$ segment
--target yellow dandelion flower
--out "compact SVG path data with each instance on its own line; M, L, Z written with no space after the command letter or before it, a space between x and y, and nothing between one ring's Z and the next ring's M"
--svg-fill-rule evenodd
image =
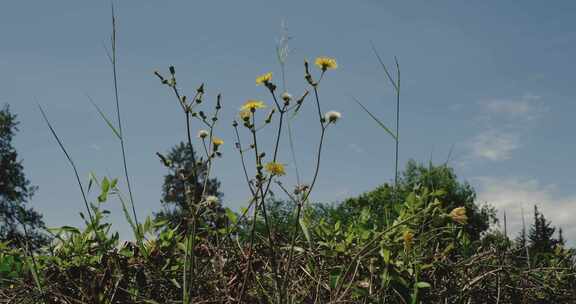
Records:
M454 208L448 215L453 221L458 223L462 225L465 225L467 222L468 218L466 214L466 208L464 207L456 207L458 208Z
M265 169L271 174L280 176L285 175L285 169L283 164L275 162L270 162L266 164Z
M335 69L338 67L337 63L335 59L330 57L317 57L314 64L324 71L325 71L329 69Z
M256 79L256 83L257 85L264 84L271 81L272 79L272 73L270 72L268 73L267 73L257 77Z
M213 141L213 145L216 147L220 146L220 145L224 144L224 141L222 139L215 137L214 136L212 143Z
M240 109L242 111L254 111L257 109L265 108L266 106L263 101L256 100L250 99L252 100L247 100L242 106Z

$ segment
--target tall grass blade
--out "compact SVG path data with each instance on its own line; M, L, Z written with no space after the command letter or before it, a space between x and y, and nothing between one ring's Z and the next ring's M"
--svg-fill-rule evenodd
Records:
M396 135L383 123L364 106L357 98L353 97L352 97L355 102L368 114L371 118L395 140L397 141L398 139Z
M89 95L86 95L90 102L96 109L100 116L105 122L112 131L116 137L120 140L122 139L122 138L119 131L115 128L111 121L105 114L101 109L94 101Z
M93 217L83 185L79 176L77 168L70 155L65 148L63 144L49 120L45 112L39 104L38 107L42 115L42 116L53 136L56 140L63 153L64 153L69 163L73 169L79 188L81 192L85 207L90 218L91 225L94 225L94 221Z

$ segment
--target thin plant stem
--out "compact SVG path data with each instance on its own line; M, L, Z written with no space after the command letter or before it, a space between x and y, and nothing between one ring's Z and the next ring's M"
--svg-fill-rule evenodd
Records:
M132 211L137 231L138 242L139 242L141 246L142 239L142 235L140 231L140 227L135 207L134 198L129 176L127 163L126 156L124 135L123 131L120 107L118 88L117 69L116 40L116 18L114 12L114 8L112 5L112 36L111 41L112 45L111 50L112 50L110 59L111 59L113 74L114 92L117 118L118 122L118 130L120 137L120 142L123 164L124 172L130 199Z
M266 208L265 199L269 189L273 176L270 175L265 192L261 184L259 187L261 198L261 206L265 224L267 231L268 239L270 246L272 256L271 263L275 277L276 287L279 292L280 287L278 273L277 274L276 255L275 246L270 225ZM256 134L254 127L255 123L255 112L252 116L253 120L252 133L253 139L255 156L256 160L256 164L258 168L258 174L262 176L261 168L263 167L261 158L259 154L258 144ZM273 161L276 161L277 152L278 152L279 139L281 134L282 126L282 116L283 112L281 112L281 116L280 120L279 127L274 154ZM279 105L275 99L277 106Z
M400 70L399 63L397 57L394 57L395 61L396 69L396 82L394 79L378 53L373 43L370 41L372 50L373 51L386 75L388 80L393 87L396 94L396 121L395 144L395 166L394 189L395 187L394 195L395 203L399 202L398 201L398 170L399 148L399 130L400 108Z
M395 200L398 204L398 173L399 151L399 134L400 112L400 69L398 61L395 56L395 60L397 71L397 82L395 87L396 89L396 130L395 135L396 133L395 146Z
M255 196L254 190L250 181L247 170L244 158L244 153L242 149L241 142L237 126L234 126L235 133L237 140L238 145L238 149L241 161L242 166L246 181L252 195Z

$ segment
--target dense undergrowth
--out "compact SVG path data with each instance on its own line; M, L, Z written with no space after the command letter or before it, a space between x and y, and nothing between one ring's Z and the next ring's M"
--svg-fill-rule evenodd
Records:
M573 251L558 242L545 250L532 247L527 242L515 241L489 226L494 223L493 209L475 204L473 190L459 184L448 166L417 166L401 175L396 172L395 182L335 207L310 202L309 197L316 185L325 138L340 118L340 112L322 110L321 89L330 89L329 76L337 67L336 60L321 56L311 66L306 62L304 68L303 90L295 97L278 88L269 72L255 81L270 93L270 101L247 100L233 122L236 137L230 140L239 152L244 181L251 194L248 204L238 213L223 207L218 197L207 191L213 163L218 161L224 140L217 137L215 127L220 120L221 95L208 102L203 84L189 97L179 90L174 67L170 67L167 75L155 72L162 84L176 97L187 132L183 134L192 155L201 155L187 167L178 167L160 154L162 162L184 185L186 216L177 224L161 219L138 221L130 187L127 196L120 190L116 179L90 177L87 187L78 179L86 208L82 214L85 226L52 228L53 243L38 250L31 250L25 239L0 244L0 303L576 303L576 269ZM316 112L318 143L309 151L315 155L314 174L296 185L288 186L281 176L288 174L278 154L282 137L300 111ZM122 243L107 218L106 202L113 199L121 201L125 217L134 232L134 241ZM400 70L396 61L397 74L393 75L383 66L395 92L399 106ZM100 112L119 140L124 158L123 131ZM273 147L263 147L262 129L273 129ZM378 121L398 145L398 126L394 132ZM48 120L51 130L74 167L73 162ZM116 70L114 37L110 61ZM116 95L118 124L121 120L119 103ZM285 54L279 49L280 63ZM130 177L125 166L127 186Z

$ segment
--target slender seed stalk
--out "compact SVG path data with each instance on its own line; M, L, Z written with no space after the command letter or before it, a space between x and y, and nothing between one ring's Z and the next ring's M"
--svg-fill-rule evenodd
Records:
M395 190L395 197L396 205L398 202L398 172L399 150L399 130L400 108L400 70L398 61L395 57L396 66L397 70L397 82L395 86L396 96L396 123L395 154Z
M137 239L140 245L142 245L142 240L143 236L141 232L136 211L133 194L128 171L127 161L126 159L125 142L122 124L118 89L117 68L116 41L116 20L114 12L114 8L112 5L112 34L111 43L112 43L110 60L112 65L113 75L114 92L119 136L120 134L120 142L123 164L124 173L129 195L133 215L137 230Z

